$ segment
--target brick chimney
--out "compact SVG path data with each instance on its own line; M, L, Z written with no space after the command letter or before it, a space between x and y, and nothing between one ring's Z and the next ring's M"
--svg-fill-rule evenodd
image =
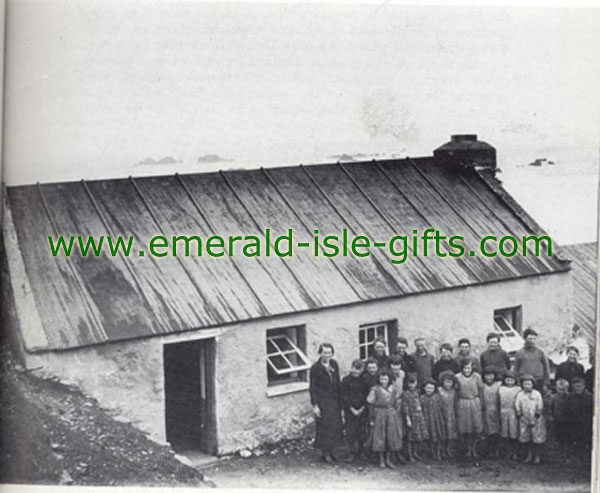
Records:
M451 141L446 143L434 151L434 157L443 162L447 162L468 167L484 168L494 171L496 170L496 149L487 143L482 141L477 140L477 134L456 134L451 136Z

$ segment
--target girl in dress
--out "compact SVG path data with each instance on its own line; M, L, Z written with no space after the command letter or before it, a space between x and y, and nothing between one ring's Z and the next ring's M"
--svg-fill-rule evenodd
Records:
M436 390L435 380L429 379L424 383L423 388L424 393L420 397L421 404L429 438L428 440L431 457L435 460L441 460L442 443L446 437L445 422L442 409L442 402L440 397Z
M389 360L389 367L393 376L392 384L396 389L397 398L395 403L395 407L398 417L399 423L402 429L402 436L404 439L404 421L401 409L401 398L404 391L404 387L405 373L402 368L402 357L398 355L392 355ZM396 458L400 464L405 464L405 460L400 449L395 454Z
M523 462L531 462L532 458L534 464L539 464L541 460L540 454L542 445L546 442L546 429L545 420L543 414L543 402L541 393L534 388L536 381L533 376L527 374L521 376L521 381L522 389L517 395L515 403L516 412L519 419L519 441L527 450L527 455Z
M521 389L517 384L517 376L514 371L510 370L503 375L502 385L499 389L500 412L501 430L501 436L504 441L508 459L517 460L517 454L519 431L519 426L515 406L516 398Z
M429 438L417 387L418 383L416 375L410 374L407 378L407 389L402 396L402 413L405 419L407 431L407 449L409 461L422 460L419 453L421 443Z
M367 402L370 407L370 425L373 431L372 440L372 450L378 453L379 457L379 465L382 469L386 467L395 468L391 456L402 448L402 429L396 408L397 394L397 390L392 384L392 376L388 369L381 369L378 374L378 384L371 389L367 397Z
M461 373L456 375L458 397L457 412L458 425L459 433L464 437L467 447L466 457L479 457L476 448L477 437L483 432L483 427L481 403L481 396L483 383L480 375L473 371L472 362L469 360L464 360L461 364Z
M454 387L456 380L455 374L451 371L441 372L439 379L441 385L438 390L442 405L442 412L444 417L446 433L445 439L442 445L442 452L446 457L451 458L454 456L454 445L458 437L458 429L456 412L457 400L457 393Z
M483 377L484 383L482 395L483 395L483 413L484 429L486 437L486 455L493 457L499 457L499 450L500 418L500 413L499 390L501 382L496 380L496 371L492 368L488 367L483 370Z

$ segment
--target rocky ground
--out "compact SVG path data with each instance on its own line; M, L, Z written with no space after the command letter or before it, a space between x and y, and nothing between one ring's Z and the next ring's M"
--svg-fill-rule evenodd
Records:
M66 484L83 485L146 485L207 486L200 472L179 462L169 447L161 446L149 440L146 435L128 423L116 421L93 400L87 398L78 390L50 380L42 380L16 368L4 351L0 356L2 363L0 375L0 483Z

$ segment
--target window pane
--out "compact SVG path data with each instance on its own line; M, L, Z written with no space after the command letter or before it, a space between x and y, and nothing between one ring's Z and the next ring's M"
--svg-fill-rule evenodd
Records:
M273 343L271 339L267 339L267 355L275 353L279 352L278 351L276 347Z
M291 367L285 359L281 356L277 355L272 355L274 356L268 356L269 360L278 370L283 370L290 369Z
M277 337L275 340L276 343L282 351L285 351L294 350L294 349L289 340L287 337Z
M363 330L359 330L359 344L363 344L365 341L365 331Z
M370 344L375 338L375 333L374 328L370 327L372 328L368 328L368 337L367 339Z
M499 316L495 318L495 322L500 329L501 329L503 333L510 333L512 336L513 330L509 323L504 317L500 316Z

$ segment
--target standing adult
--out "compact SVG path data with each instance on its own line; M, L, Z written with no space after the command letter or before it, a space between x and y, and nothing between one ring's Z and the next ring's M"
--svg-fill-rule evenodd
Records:
M426 341L424 337L419 337L414 341L415 347L415 351L411 356L414 363L415 371L417 377L418 387L419 389L424 383L424 382L432 378L432 371L435 360L433 355L429 354L426 345Z
M511 362L508 353L500 347L500 335L494 332L492 332L487 335L486 340L489 347L481 354L480 358L481 368L489 368L494 370L497 379L502 380L503 376L511 368Z
M458 353L455 360L459 368L461 367L463 361L467 360L471 362L473 367L473 371L481 374L482 370L479 359L471 353L471 341L467 338L461 338L458 342Z
M336 460L332 450L342 444L342 421L340 399L340 383L339 366L333 358L335 348L329 343L322 343L318 348L319 360L311 366L310 374L309 392L316 424L316 435L314 446L322 451L322 459L329 464Z
M548 358L544 352L536 345L538 334L535 330L529 328L525 330L523 335L525 340L523 347L517 351L514 364L514 370L520 378L526 375L531 375L535 381L534 388L543 394L546 386L549 386L550 374Z
M415 368L414 362L412 358L408 353L408 343L407 339L403 337L399 337L396 342L396 345L394 354L400 357L402 361L402 369L405 373L407 375L416 373Z
M379 369L388 368L388 360L389 356L388 356L386 351L387 347L385 339L381 338L377 338L374 342L373 347L373 353L372 357L377 361Z
M584 366L578 363L579 353L579 349L574 346L567 347L567 360L559 364L556 370L555 379L557 382L560 378L567 380L571 384L574 377L584 377Z
M460 371L460 367L456 360L452 358L452 346L448 343L443 343L440 348L440 359L436 362L434 364L432 368L432 378L437 382L440 374L444 372L450 371L455 374Z

